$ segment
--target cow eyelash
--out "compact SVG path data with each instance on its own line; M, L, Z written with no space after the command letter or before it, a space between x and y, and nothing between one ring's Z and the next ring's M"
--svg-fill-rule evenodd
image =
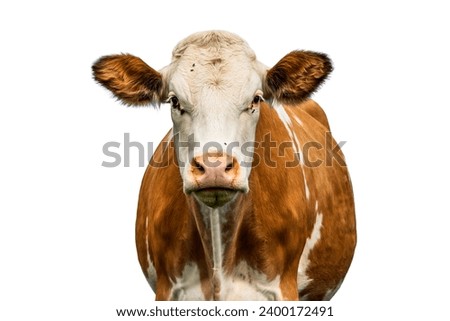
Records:
M179 110L181 115L184 114L184 110L181 107L179 100L176 96L170 96L167 100L166 102L170 104L173 109L175 109Z

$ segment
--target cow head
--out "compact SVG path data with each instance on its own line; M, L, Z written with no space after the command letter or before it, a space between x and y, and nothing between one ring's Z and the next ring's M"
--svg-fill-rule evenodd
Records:
M303 51L294 51L282 58L271 70L257 60L255 55L246 42L234 34L218 31L211 31L194 34L183 40L174 49L171 63L159 71L154 70L139 58L126 54L101 57L93 66L94 79L114 93L119 100L128 105L142 105L167 103L171 105L174 141L185 194L192 194L202 203L210 207L220 207L233 199L238 192L248 192L248 179L252 163L255 134L260 112L260 104L266 99L286 104L296 104L306 99L325 79L332 69L331 63L325 54Z

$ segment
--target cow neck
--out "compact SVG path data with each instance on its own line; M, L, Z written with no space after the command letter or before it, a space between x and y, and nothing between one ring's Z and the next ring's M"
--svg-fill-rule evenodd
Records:
M193 212L198 230L201 240L205 257L209 272L208 273L210 279L213 292L213 300L220 300L221 287L223 283L224 275L227 271L226 265L235 255L234 251L235 247L233 240L242 217L236 213L235 209L240 201L240 197L231 205L226 205L220 208L212 208L198 204L195 200L191 200L191 205L195 206Z

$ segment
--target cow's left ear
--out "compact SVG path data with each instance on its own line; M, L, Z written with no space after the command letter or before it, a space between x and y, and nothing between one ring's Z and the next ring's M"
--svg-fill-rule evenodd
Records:
M284 57L272 68L267 73L265 83L265 92L273 98L282 103L291 104L296 104L301 102L308 98L324 81L333 69L332 63L326 54L308 51L293 51Z

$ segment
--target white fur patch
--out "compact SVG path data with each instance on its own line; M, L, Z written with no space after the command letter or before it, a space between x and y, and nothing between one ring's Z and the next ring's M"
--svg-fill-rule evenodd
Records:
M304 170L302 165L302 170L304 181L305 190L305 194L306 200L309 200L310 196L310 192L306 179L305 171Z
M221 281L221 288L217 299L229 301L244 301L281 300L283 299L280 288L280 276L275 277L274 279L269 281L266 276L262 273L249 267L243 260L234 268L232 275L225 275ZM174 283L168 300L206 300L201 288L199 268L195 263L191 262L185 266L181 275Z
M293 117L296 122L301 126L303 126L303 123L300 118L295 115Z
M155 268L152 261L151 260L149 252L149 244L147 231L148 225L148 217L146 217L145 222L145 232L146 236L145 237L145 241L147 257L148 268L147 271L147 280L153 291L156 293L156 286L157 276Z
M213 267L213 286L221 289L223 282L223 274L222 267L223 255L222 238L221 229L220 214L218 209L210 209L210 224L212 245ZM217 289L213 289L213 292L217 293Z
M293 125L291 120L285 109L282 105L275 101L273 103L273 107L286 129L290 138L295 152L295 156L299 158L299 159L304 180L305 196L308 201L310 197L310 192L309 187L307 183L306 176L304 168L305 164L304 157L303 153L300 150L301 144L294 130L293 129ZM304 125L298 117L294 116L294 118L300 125Z
M291 140L295 153L295 154L299 156L302 164L303 164L303 158L301 153L300 155L299 149L298 138L297 138L295 133L292 129L292 122L289 116L286 111L282 105L275 101L273 103L273 107L274 109L277 113L280 120L281 120L285 127Z
M316 200L316 218L314 226L310 236L306 241L304 247L299 263L298 273L297 278L298 290L299 292L307 287L312 280L308 277L307 272L310 261L309 256L311 252L314 248L318 241L320 240L321 234L320 230L321 230L323 218L323 214L318 211L318 203Z
M221 300L283 300L280 288L280 276L275 277L273 280L269 281L264 274L250 267L245 261L241 261L235 268L232 274L225 276L223 288L221 295Z
M169 298L169 300L205 300L201 287L199 270L197 264L192 262L187 264L184 268L180 277L176 278L176 280L173 284Z
M243 260L236 266L231 275L224 274L222 265L224 252L222 241L222 227L226 222L225 216L221 209L210 209L210 223L213 257L213 284L220 285L218 299L223 300L279 300L282 298L279 286L280 280L279 276L273 280L269 281L266 276L262 273L249 267Z
M250 267L245 261L241 261L233 270L231 273L225 273L223 269L224 244L222 238L222 230L227 221L226 214L226 208L212 209L202 205L201 210L207 230L211 233L211 237L213 268L213 279L211 284L218 287L212 290L216 295L215 299L220 300L283 300L280 288L280 276L275 277L273 280L268 280L266 275ZM203 294L200 295L201 289L199 272L196 264L191 262L185 266L181 275L173 284L171 300L200 300Z

